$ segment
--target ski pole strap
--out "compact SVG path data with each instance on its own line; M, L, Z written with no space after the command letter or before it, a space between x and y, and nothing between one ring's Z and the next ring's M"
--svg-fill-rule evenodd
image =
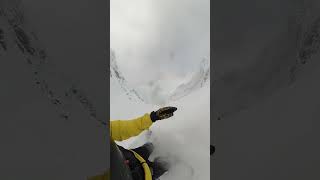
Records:
M144 170L145 176L145 180L152 180L152 177L150 168L143 157L142 158L139 154L132 150L130 150L134 155L136 158L137 159L138 159L142 166Z

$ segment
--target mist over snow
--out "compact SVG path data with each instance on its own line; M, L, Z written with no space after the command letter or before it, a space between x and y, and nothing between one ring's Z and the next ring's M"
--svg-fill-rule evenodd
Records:
M210 86L208 76L202 76L201 69L190 73L191 79L187 79L177 84L176 89L172 95L168 92L162 94L162 96L158 94L148 94L149 90L144 92L139 90L139 96L144 97L152 95L156 97L151 101L131 98L135 95L135 87L129 87L130 91L125 91L127 86L120 83L126 81L116 78L121 76L112 76L110 80L111 84L111 90L110 95L111 101L110 112L111 119L115 120L120 119L128 120L156 110L161 107L170 105L178 108L174 116L168 119L154 123L149 131L145 131L138 136L122 142L117 143L127 148L135 148L140 146L147 142L153 142L155 146L155 150L149 159L159 156L170 157L169 161L172 166L171 171L160 179L175 179L179 180L190 179L209 179L210 162L209 160L210 126ZM172 97L181 97L174 99L169 99ZM159 102L166 102L161 104L156 104ZM152 92L152 87L149 91ZM122 74L120 71L118 74ZM168 94L167 96L163 94Z
M194 66L198 65L203 58L209 59L210 51L210 8L209 10L210 0L189 0L185 1L171 0L154 1L142 0L133 1L127 0L110 0L110 41L110 46L116 52L118 65L122 68L122 72L129 82L135 86L139 86L151 83L156 80L164 80L167 84L176 79L178 82L193 70Z
M110 95L110 119L131 119L156 110L164 106L176 106L178 109L172 118L154 123L150 129L137 136L123 142L117 142L127 148L138 147L148 141L154 142L155 150L151 156L151 160L157 156L165 156L170 157L169 161L172 166L168 173L161 177L161 180L200 180L210 179L210 160L209 156L210 130L210 62L209 46L210 40L210 0L166 1L152 1L140 0L136 1L122 0L111 0L111 15L110 34L111 38Z

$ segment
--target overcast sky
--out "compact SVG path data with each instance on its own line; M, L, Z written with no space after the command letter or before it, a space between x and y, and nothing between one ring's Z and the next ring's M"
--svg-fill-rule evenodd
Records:
M111 0L110 34L111 40L111 48L115 50L120 69L131 84L136 85L142 85L150 81L157 79L169 79L182 78L195 68L193 67L198 64L204 58L209 58L210 28L210 0L186 0L182 1L176 0Z

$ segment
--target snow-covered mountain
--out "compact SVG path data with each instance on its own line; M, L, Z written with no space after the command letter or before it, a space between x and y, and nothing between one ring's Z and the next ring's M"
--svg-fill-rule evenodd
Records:
M179 100L180 99L203 87L209 82L210 78L210 64L208 59L204 58L193 72L189 73L189 77L188 77L181 82L178 82L176 86L171 90L165 90L160 87L162 81L156 81L152 84L146 85L143 87L134 87L136 88L131 87L126 79L122 73L117 63L115 51L110 50L110 79L112 86L119 86L129 99L136 102L143 102L149 104L158 105L162 105Z
M170 93L169 101L174 101L178 100L187 95L198 89L203 87L209 81L210 77L210 61L207 59L203 59L200 63L199 67L198 68L194 73L193 71L191 78L186 80L185 82L180 83L174 91Z
M139 93L134 89L130 88L127 81L123 75L122 74L118 66L116 61L116 57L115 53L111 48L110 53L110 80L112 81L116 81L119 85L123 91L127 96L130 100L138 102L142 102L144 101L142 97L140 97ZM112 82L111 84L115 85L116 84Z

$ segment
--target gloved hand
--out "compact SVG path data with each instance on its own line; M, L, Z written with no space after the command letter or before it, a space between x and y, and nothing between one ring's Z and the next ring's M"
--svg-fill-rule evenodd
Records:
M210 146L210 155L214 154L215 150L215 146L211 145Z
M152 121L155 122L155 121L165 119L173 116L173 112L174 112L178 109L175 107L165 107L161 108L155 112L153 110L150 115Z

